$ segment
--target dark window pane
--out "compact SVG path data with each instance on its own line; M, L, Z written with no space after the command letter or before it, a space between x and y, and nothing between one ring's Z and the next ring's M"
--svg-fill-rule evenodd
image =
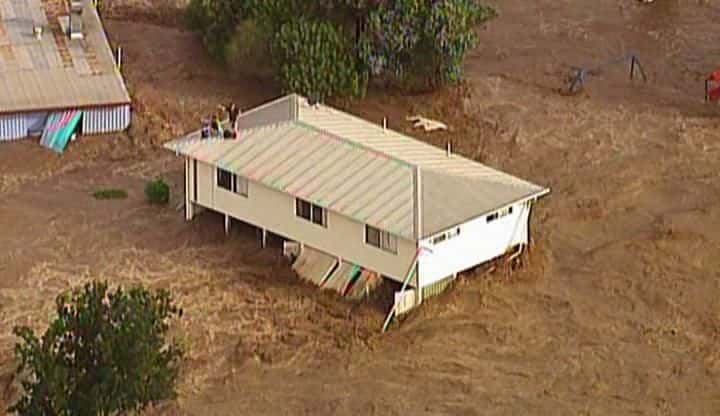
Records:
M230 172L217 168L217 178L218 186L224 189L232 190L232 175Z
M296 199L296 215L305 219L310 220L311 218L311 204L306 201L300 199Z
M366 241L367 243L376 247L380 247L380 232L379 230L375 228L370 226L366 226Z
M324 210L322 207L316 205L312 205L312 222L313 222L320 225L325 225Z

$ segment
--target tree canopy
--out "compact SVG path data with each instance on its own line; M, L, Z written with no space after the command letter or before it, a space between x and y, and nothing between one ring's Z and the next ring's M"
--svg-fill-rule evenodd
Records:
M121 288L109 293L107 284L96 282L56 297L56 317L40 339L28 327L16 327L13 332L21 339L14 350L20 363L16 374L22 379L24 393L9 410L20 415L87 416L110 415L143 409L148 405L175 396L174 385L183 351L176 344L165 340L170 318L182 315L182 310L174 305L169 293L163 290L154 293L142 288L134 288L126 291Z
M323 99L332 95L363 96L371 78L378 78L405 84L409 82L434 87L457 82L462 78L462 64L467 51L475 47L479 41L474 27L496 16L494 9L471 0L191 0L188 11L189 25L203 35L203 39L212 55L220 59L226 59L227 45L233 37L257 39L256 35L244 32L244 28L252 27L264 34L262 43L251 46L266 50L275 73L286 92L294 92ZM255 25L243 25L248 21L254 21Z

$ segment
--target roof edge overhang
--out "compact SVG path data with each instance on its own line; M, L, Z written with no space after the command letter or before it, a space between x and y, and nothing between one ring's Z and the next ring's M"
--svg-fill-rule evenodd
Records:
M120 101L106 102L69 106L50 106L42 107L22 108L10 110L0 110L0 115L23 114L37 112L42 112L59 111L71 109L80 110L105 107L110 107L128 105L132 105L132 100L130 99Z
M443 229L428 233L423 230L423 234L419 239L422 240L447 231L448 230L474 220L509 206L527 202L525 201L536 200L550 193L551 189L549 188L542 188L541 190L535 191L527 195L520 198L491 209L480 213L455 224L448 226Z

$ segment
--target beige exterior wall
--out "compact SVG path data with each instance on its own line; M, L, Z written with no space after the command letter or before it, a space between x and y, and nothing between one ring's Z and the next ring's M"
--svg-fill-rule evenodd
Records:
M289 195L251 181L248 185L248 198L244 197L221 188L217 187L215 168L198 160L197 178L198 204L291 239L332 254L399 281L403 280L413 259L416 249L415 242L398 238L398 254L392 254L370 245L365 244L365 229L363 224L331 211L327 211L327 228L317 225L295 215L295 198ZM188 177L187 181L192 185L192 178ZM188 176L192 174L191 168Z

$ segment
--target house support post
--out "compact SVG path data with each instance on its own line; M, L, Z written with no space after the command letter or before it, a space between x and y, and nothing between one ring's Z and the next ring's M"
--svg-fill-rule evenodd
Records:
M423 297L422 288L420 284L419 263L420 262L416 262L415 285L416 286L415 305L416 307L420 305L422 303Z
M191 162L189 158L186 158L185 162L185 216L187 221L193 220L194 214L194 206L190 198L191 192L191 186L190 182L191 174Z
M228 235L229 235L231 224L231 218L229 215L225 214L225 234Z

